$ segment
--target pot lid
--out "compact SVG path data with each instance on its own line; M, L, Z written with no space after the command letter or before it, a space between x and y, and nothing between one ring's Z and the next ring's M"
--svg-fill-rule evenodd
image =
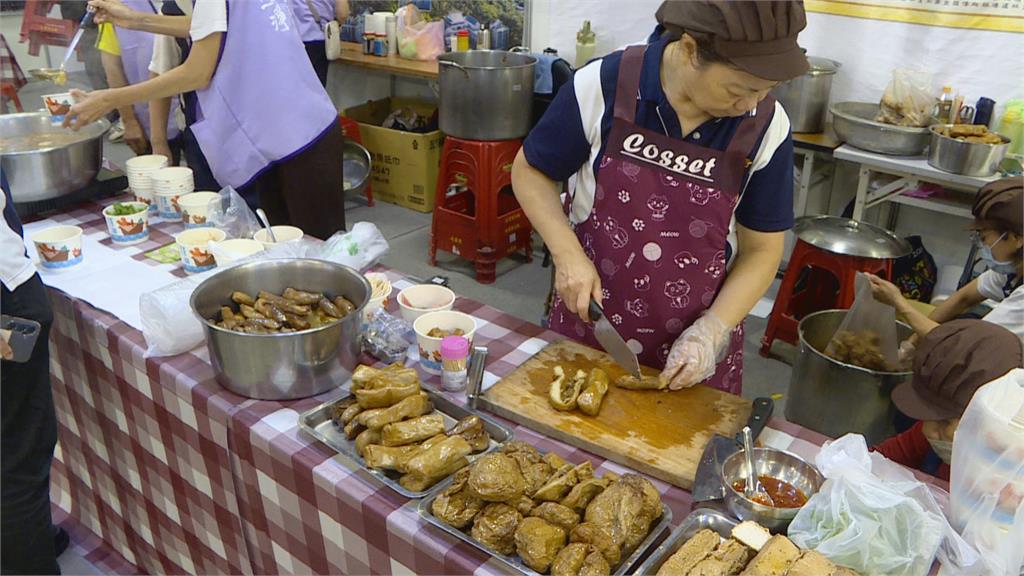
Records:
M911 244L878 226L845 218L826 216L809 216L798 218L793 230L798 238L816 247L835 253L852 256L881 259L893 259L907 255L912 251Z
M818 57L813 57L809 56L807 58L809 65L809 71L805 74L816 75L820 75L835 74L841 65L839 62L830 59Z

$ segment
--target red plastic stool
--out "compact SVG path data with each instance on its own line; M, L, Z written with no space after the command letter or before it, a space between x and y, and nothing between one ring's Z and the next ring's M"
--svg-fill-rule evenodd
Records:
M2 102L2 109L3 113L7 113L7 100L11 100L13 103L15 108L18 112L22 112L23 109L17 94L17 89L13 83L3 82L0 85L0 102Z
M339 116L339 120L342 130L344 136L361 145L361 141L359 125L355 120L343 116ZM374 207L374 202L371 182L367 182L365 189L365 193L367 202L367 206Z
M20 42L29 42L28 53L33 56L38 56L40 48L44 45L68 46L77 29L77 22L55 18L51 18L47 15L58 2L54 0L26 0L20 32Z
M519 139L493 142L464 140L448 136L444 143L436 191L436 199L433 217L429 258L431 264L436 266L436 252L440 250L452 253L475 263L477 281L483 284L494 283L497 261L519 250L524 252L528 262L532 260L532 227L512 193L511 180L511 165L522 143Z
M893 260L858 257L830 252L798 239L795 246L775 300L761 344L760 352L761 356L768 356L773 342L776 338L795 345L798 337L798 323L804 316L817 311L836 308L845 309L852 305L855 295L855 273L859 271L871 273L887 279L891 278Z

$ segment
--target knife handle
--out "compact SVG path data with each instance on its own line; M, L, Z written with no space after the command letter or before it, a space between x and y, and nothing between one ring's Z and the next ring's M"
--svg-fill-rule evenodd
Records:
M603 315L603 311L602 310L595 300L591 299L589 305L589 317L592 322L596 322L600 320Z
M769 397L758 397L753 400L752 405L752 409L747 424L750 429L752 440L756 440L765 427L773 412L774 408L774 401ZM737 443L742 444L743 440L742 433L737 433L735 437Z

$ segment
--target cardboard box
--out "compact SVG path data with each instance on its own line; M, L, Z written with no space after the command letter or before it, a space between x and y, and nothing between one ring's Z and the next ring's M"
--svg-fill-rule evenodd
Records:
M437 106L418 101L399 98L385 98L347 109L342 114L359 122L361 143L371 153L372 159L371 181L374 198L421 212L431 212L435 202L435 192L444 137L440 130L421 134L384 128L380 126L391 112L402 107L410 107L423 117L432 115Z

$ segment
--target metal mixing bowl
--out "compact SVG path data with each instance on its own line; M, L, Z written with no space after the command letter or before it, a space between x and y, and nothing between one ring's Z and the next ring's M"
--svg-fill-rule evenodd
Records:
M936 124L929 127L931 140L928 161L929 165L940 170L957 174L979 177L989 177L996 173L1009 147L1010 139L1000 134L997 134L1003 142L999 144L974 143L962 141L941 134L938 130L951 128L952 124Z
M833 126L837 135L847 143L858 148L883 154L916 156L923 153L929 142L929 132L927 128L916 128L899 126L873 121L879 111L879 105L875 103L842 102L833 104L830 109L833 115Z
M742 492L733 489L733 483L746 477L747 468L743 451L741 450L726 458L722 465L722 479L726 486L726 503L731 513L741 520L754 520L774 533L783 533L800 508L778 508L761 505L746 498ZM820 489L824 479L820 473L814 466L792 453L769 448L754 448L752 458L756 476L766 476L787 482L799 489L809 498Z
M24 203L50 199L73 193L91 183L100 169L102 161L102 138L111 126L105 118L85 127L78 134L82 139L63 145L18 152L0 152L0 168L6 174L14 202ZM64 134L70 133L67 129L52 124L49 115L44 112L0 115L0 134L6 139L37 134L57 133Z
M369 180L372 163L370 154L366 148L351 140L345 138L343 149L343 190L346 195L362 195Z
M249 398L272 400L288 400L320 394L347 381L358 362L362 310L371 295L371 287L361 273L349 267L325 261L308 259L274 259L248 263L225 269L206 280L195 289L190 301L192 310L202 321L211 360L219 382L228 390ZM318 328L283 334L244 334L215 326L209 319L219 317L219 307L231 305L230 294L237 289L254 296L261 290L280 295L288 287L323 293L331 297L344 296L358 307L340 321Z

